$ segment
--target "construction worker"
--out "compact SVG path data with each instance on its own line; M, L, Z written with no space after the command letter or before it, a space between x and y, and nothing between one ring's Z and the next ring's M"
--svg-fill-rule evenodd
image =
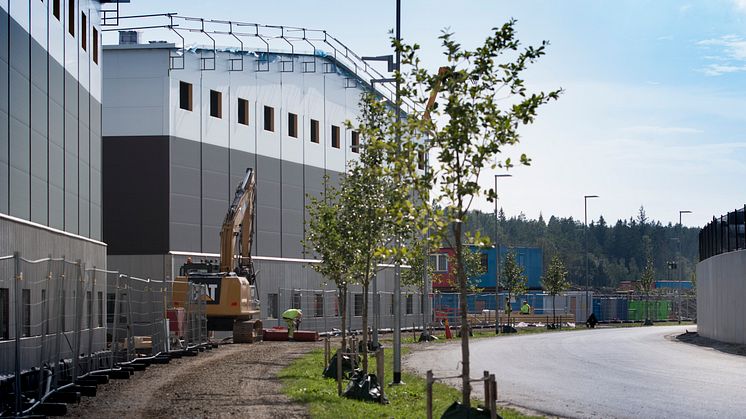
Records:
M531 306L529 305L527 301L523 301L523 303L520 309L520 313L523 315L527 315L530 314L531 310Z
M286 323L288 328L288 335L289 339L293 339L294 332L299 326L301 322L302 316L302 310L298 309L291 308L283 312L282 317Z

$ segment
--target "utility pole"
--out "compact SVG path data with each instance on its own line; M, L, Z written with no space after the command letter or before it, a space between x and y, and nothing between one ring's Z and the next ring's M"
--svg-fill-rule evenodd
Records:
M682 318L682 312L681 308L682 304L681 293L681 288L683 284L683 271L681 261L681 244L683 239L682 232L683 234L682 225L682 214L689 214L693 212L689 210L679 210L679 222L678 224L679 236L677 252L677 267L679 275L679 281L677 286L678 308L678 324L681 324Z
M500 301L499 294L500 264L500 251L498 241L498 194L497 196L498 188L498 177L511 177L511 174L494 174L495 188L495 202L494 219L495 223L494 228L494 238L495 236L494 246L496 254L495 257L496 262L495 285L495 303L496 301L495 310L495 333L499 335L499 305Z
M393 384L401 384L401 267L398 255L395 262L394 283L394 297L395 311L393 353ZM396 75L396 80L395 95L396 117L397 121L396 130L397 151L401 151L401 134L399 125L401 118L400 87L400 75ZM396 0L396 25L395 34L397 43L401 41L401 0ZM401 53L397 47L395 64L396 66L396 71L400 73ZM396 242L397 250L401 245L399 231L396 231Z
M584 231L585 253L585 297L586 313L586 317L592 313L592 307L590 307L589 286L589 274L588 245L587 232L588 228L587 213L587 200L590 198L599 198L599 195L584 195Z

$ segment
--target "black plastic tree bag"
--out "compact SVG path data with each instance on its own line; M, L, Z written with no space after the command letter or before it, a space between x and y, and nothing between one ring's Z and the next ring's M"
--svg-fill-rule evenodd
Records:
M490 418L490 414L489 410L474 407L468 408L460 403L459 402L455 402L448 407L441 417L441 419L467 419ZM498 419L502 416L497 415Z
M381 387L377 381L377 378L375 374L365 374L360 370L355 370L345 391L343 392L343 396L353 399L376 402L383 404L388 404L388 400L382 395Z
M343 378L348 378L352 372L356 369L359 363L359 359L355 359L348 355L343 355L342 360L342 374ZM324 369L323 374L324 377L328 378L337 379L337 354L335 353L331 358L329 365Z

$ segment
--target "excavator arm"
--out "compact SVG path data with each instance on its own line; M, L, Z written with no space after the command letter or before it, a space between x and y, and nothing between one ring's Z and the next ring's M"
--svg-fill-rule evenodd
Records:
M251 253L256 182L253 169L248 168L244 177L236 189L233 200L222 226L220 237L220 271L241 273L248 271L249 280L253 283L253 267L251 261ZM240 253L238 250L240 240Z

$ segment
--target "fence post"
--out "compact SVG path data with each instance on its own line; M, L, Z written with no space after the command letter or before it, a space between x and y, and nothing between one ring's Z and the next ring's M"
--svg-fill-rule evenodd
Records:
M55 306L57 319L55 346L53 385L56 390L58 387L58 374L60 370L61 346L62 334L64 333L65 323L65 319L63 315L63 309L65 302L63 297L67 266L64 254L62 257L62 273L56 287L56 302Z
M94 319L94 312L97 308L93 302L96 297L96 268L97 267L93 266L91 282L91 301L89 302L91 309L88 314L89 315L88 342L88 359L87 372L91 372L93 369L93 341Z
M15 387L14 391L15 399L15 411L18 415L22 412L21 405L21 399L22 395L21 386L21 362L20 358L21 354L22 315L22 300L21 296L22 280L22 273L20 263L20 252L14 252L14 287L15 329Z
M337 388L338 396L341 396L342 392L342 365L343 349L339 349L337 352L336 356L337 376Z
M490 389L490 395L489 404L485 407L488 407L490 411L490 419L497 419L496 405L497 395L497 391L496 378L494 374L490 374L488 381Z
M489 379L490 373L489 375L489 371L484 370L483 373L484 395L484 407L489 409L491 397L490 390L491 392L491 387Z
M381 393L382 399L384 396L385 378L384 364L385 360L384 353L384 348L381 346L379 346L376 352L376 358L377 374L381 389Z
M329 362L330 346L329 336L325 334L324 341L324 367L328 366Z
M147 278L145 289L148 301L148 304L151 339L151 355L155 356L158 353L156 348L157 346L157 326L155 321L154 302L153 289L150 278Z
M79 360L81 340L82 314L83 303L85 296L83 293L83 272L84 266L79 258L76 262L78 273L78 277L76 282L75 303L75 322L74 339L72 359L73 361L73 366L72 381L77 382L79 371Z
M132 286L130 278L131 277L125 276L125 283L124 287L127 300L127 361L131 360L135 357L134 338L133 319L132 304L132 300L131 296L132 292Z
M426 415L427 419L433 419L433 397L432 393L433 387L433 383L434 379L432 370L428 370L426 374Z
M47 255L49 259L47 264L48 272L46 279L46 283L44 288L45 292L44 291L45 298L42 302L42 324L40 342L41 345L40 352L39 366L44 365L44 359L46 351L46 342L48 338L49 318L49 301L51 301L51 292L50 287L52 275L52 254ZM39 371L39 392L38 396L40 400L44 394L44 370L40 368Z
M111 351L109 368L113 369L115 365L115 355L119 350L119 322L121 314L120 305L121 305L120 298L120 281L121 275L117 272L115 272L116 280L115 278L114 297L114 316L112 326L112 342L110 350Z

